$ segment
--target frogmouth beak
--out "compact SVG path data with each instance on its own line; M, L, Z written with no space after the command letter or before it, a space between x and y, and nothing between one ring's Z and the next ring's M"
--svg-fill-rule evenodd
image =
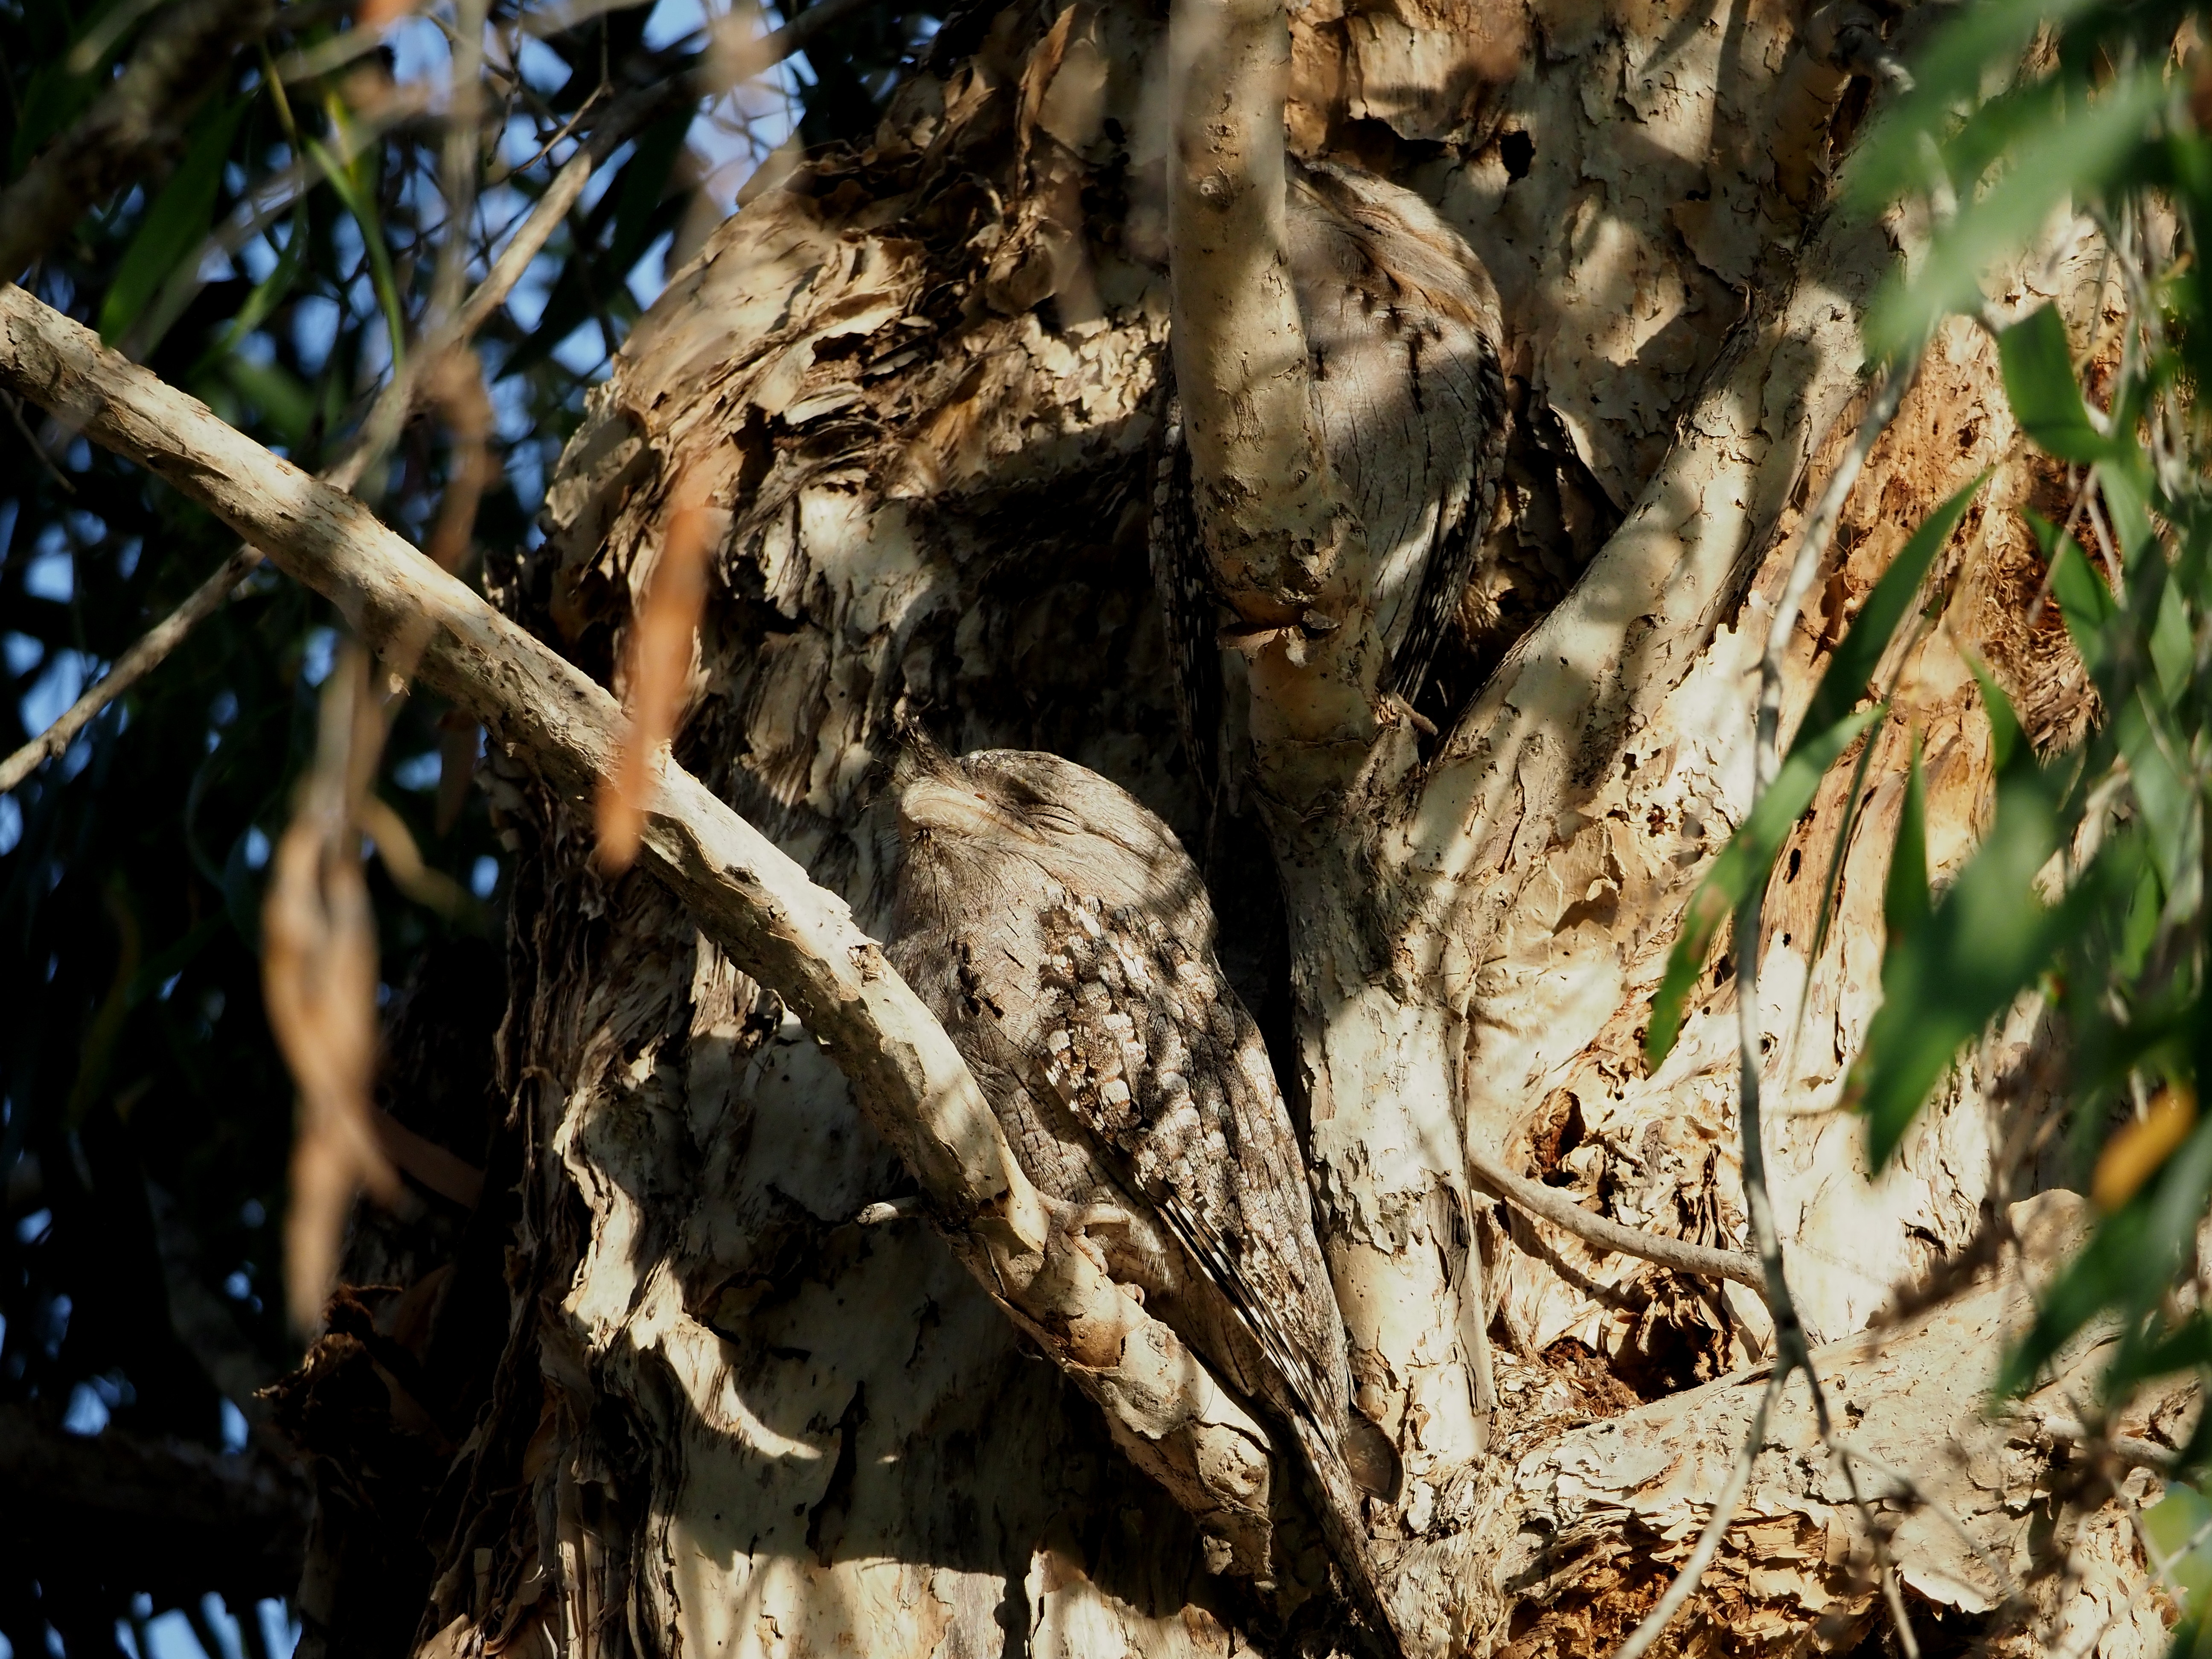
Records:
M897 814L902 838L911 840L921 833L967 838L1019 836L1022 828L982 796L957 781L924 776L908 781L898 794Z

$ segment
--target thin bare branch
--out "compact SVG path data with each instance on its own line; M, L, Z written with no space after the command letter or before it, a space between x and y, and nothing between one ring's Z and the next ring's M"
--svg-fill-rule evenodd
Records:
M1717 1554L1723 1538L1737 1513L1765 1439L1767 1420L1790 1376L1790 1369L1778 1360L1770 1376L1742 1446L1730 1468L1729 1479L1693 1550L1653 1610L1617 1650L1613 1659L1643 1659L1692 1594Z
M1468 1167L1485 1183L1515 1206L1605 1251L1637 1256L1675 1273L1736 1281L1765 1297L1767 1284L1756 1257L1647 1232L1584 1209L1563 1193L1513 1173L1470 1139L1466 1146Z
M204 618L213 613L261 562L258 552L243 548L228 558L169 615L130 647L106 673L44 732L0 763L0 794L14 789L41 765L64 752L78 734L109 704L159 665Z

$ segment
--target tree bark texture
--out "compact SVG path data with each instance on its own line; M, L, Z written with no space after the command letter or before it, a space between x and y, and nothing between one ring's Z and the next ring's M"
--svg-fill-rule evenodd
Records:
M1969 664L1986 662L2046 745L2086 719L2085 687L2016 509L2065 487L2017 438L1985 336L1953 325L1861 477L1787 663L1793 716L1860 599L1924 513L1987 467L1991 478L1930 580L1941 615L1893 652L1893 712L1826 781L1778 866L1763 941L1725 940L1662 1068L1640 1060L1644 1013L1689 892L1749 803L1758 659L1803 513L1848 438L1863 385L1858 313L1917 228L1849 223L1821 203L1869 95L1768 0L1712 9L1318 0L1290 20L1287 132L1293 154L1355 164L1416 190L1477 253L1498 290L1511 426L1503 495L1440 674L1452 711L1436 735L1334 702L1328 731L1296 719L1306 662L1276 644L1221 653L1257 760L1238 797L1210 803L1187 765L1146 544L1170 343L1170 227L1187 221L1165 15L1079 0L956 15L870 144L815 158L724 225L637 327L562 462L538 545L494 570L494 599L617 692L623 632L679 500L712 501L719 555L676 757L880 936L891 891L882 775L903 713L951 746L1051 749L1120 781L1176 825L1212 885L1224 964L1264 1030L1302 1134L1363 1408L1396 1443L1407 1480L1368 1519L1400 1558L1393 1611L1425 1653L1602 1652L1649 1610L1710 1512L1759 1395L1771 1327L1754 1293L1593 1249L1499 1203L1468 1166L1469 1147L1638 1228L1741 1250L1733 960L1758 949L1769 1160L1790 1275L1874 1507L1854 1508L1793 1384L1713 1574L1670 1638L1685 1652L1848 1650L1876 1628L1884 1558L1924 1626L1989 1632L2000 1652L2151 1653L2166 1615L2125 1516L2155 1483L2073 1462L2038 1406L1995 1427L1976 1414L2004 1328L2071 1212L2014 1125L2048 1107L2054 1035L2025 1006L1960 1064L1889 1171L1869 1182L1844 1077L1877 999L1882 879L1916 733L1927 759L1931 869L1956 868L1984 812L1991 761ZM520 857L499 1079L514 1205L497 1377L424 1525L431 1652L1209 1655L1297 1644L1316 1569L1268 1595L1205 1572L1194 1528L923 1223L860 1218L914 1185L828 1053L651 877L595 874L586 826L557 789L495 753L487 779ZM2089 226L2064 220L1989 289L2000 314L2056 300L2086 347L2112 301ZM1929 1313L1878 1321L1896 1295L2019 1218L1979 1287ZM2181 1401L2136 1402L2128 1431L2170 1442ZM1308 441L1281 424L1255 428L1223 466ZM1287 497L1253 520L1252 546L1314 519ZM1813 953L1839 836L1834 915Z

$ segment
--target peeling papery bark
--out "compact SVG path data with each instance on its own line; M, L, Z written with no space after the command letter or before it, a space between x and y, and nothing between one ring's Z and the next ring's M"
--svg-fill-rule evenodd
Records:
M2015 1206L2012 1218L2022 1246L1969 1292L1902 1323L1817 1350L1813 1358L1840 1425L1838 1456L1825 1450L1802 1382L1787 1389L1761 1436L1743 1500L1696 1597L1710 1631L1691 1634L1682 1651L1711 1651L1723 1632L1768 1651L1844 1650L1881 1616L1876 1569L1884 1554L1895 1564L1927 1643L1964 1617L1978 1618L1991 1655L2161 1653L2166 1639L2165 1598L2145 1586L2129 1550L2114 1558L2098 1520L2068 1516L2054 1493L2118 1480L2130 1504L2154 1501L2159 1485L2147 1472L2057 1461L2046 1419L2090 1392L2119 1337L2109 1328L2086 1332L2063 1355L2043 1385L2005 1416L1986 1413L1996 1356L2033 1318L2033 1294L2087 1231L2085 1206L2073 1194L2054 1193ZM1430 1597L1430 1615L1465 1631L1466 1608L1513 1609L1532 1632L1512 1646L1516 1659L1610 1652L1651 1607L1711 1516L1767 1383L1764 1365L1603 1421L1503 1445L1485 1483L1489 1503L1468 1529L1407 1557L1409 1583L1481 1586L1463 1605ZM2196 1408L2191 1388L2145 1393L2118 1413L2112 1431L2186 1421ZM2051 1565L2069 1559L2078 1579L2055 1595ZM1847 1455L1871 1510L1852 1501Z
M1115 1286L1101 1260L1048 1214L949 1039L837 900L682 769L668 765L647 809L641 843L650 865L733 960L787 997L849 1073L878 1131L896 1149L969 1269L1103 1409L1121 1446L1194 1515L1244 1572L1264 1571L1268 1553L1268 1436L1168 1330ZM289 574L331 599L385 661L410 667L571 801L581 799L615 764L622 720L612 698L381 525L359 501L289 465L17 288L0 289L0 383L175 483Z
M1773 1331L1741 1265L1747 1238L1735 1118L1741 954L1755 951L1766 1153L1790 1286L1922 1635L2004 1653L2151 1654L2166 1613L2111 1480L2138 1504L2155 1486L2027 1418L1984 1421L1981 1390L2066 1206L2066 1173L2026 1132L2053 1106L2058 1032L2025 1000L1940 1086L1896 1160L1869 1181L1861 1123L1838 1109L1879 991L1881 894L1916 735L1924 757L1930 870L1942 881L1970 852L1987 807L1990 738L1969 659L1988 665L2046 750L2081 730L2086 688L2019 511L2064 486L2017 440L1990 343L1972 323L1934 341L1849 501L1783 662L1785 733L1866 592L1924 514L1985 467L1990 479L1938 559L1941 618L1899 639L1881 672L1892 712L1845 756L1791 834L1766 896L1762 939L1723 938L1656 1073L1642 1059L1647 1003L1692 891L1750 803L1757 667L1803 515L1856 422L1864 392L1858 313L1913 228L1851 224L1819 210L1870 89L1796 10L1115 3L1020 6L954 19L866 144L830 148L748 192L638 323L550 482L541 544L488 562L486 589L508 621L441 578L365 588L364 630L419 651L429 681L492 717L485 773L518 872L501 1040L517 1230L493 1255L512 1323L490 1405L451 1461L422 1632L440 1655L866 1653L872 1658L1317 1651L1342 1634L1295 1481L1246 1458L1266 1437L1197 1370L1153 1352L1143 1312L1024 1199L981 1098L933 1026L917 1024L864 941L887 923L893 846L878 782L902 720L953 750L1048 749L1106 775L1168 820L1206 878L1220 957L1266 1038L1302 1142L1360 1406L1394 1439L1405 1479L1367 1504L1377 1554L1396 1554L1394 1609L1419 1655L1603 1654L1650 1610L1710 1517L1762 1389ZM1413 192L1477 255L1496 289L1509 406L1504 489L1426 703L1434 735L1376 692L1365 553L1309 464L1319 371L1274 262L1298 162L1363 169ZM1682 1653L1846 1650L1874 1637L1873 1540L1791 1382L1709 1580L1669 1629ZM628 629L687 499L709 514L710 594L663 802L647 834L658 879L604 879L576 805L612 751ZM173 393L143 417L137 380L10 295L0 313L32 395L161 465L245 532L363 535L382 571L425 568L342 503L327 525L289 474L261 477ZM1157 447L1178 386L1232 646L1225 725L1245 758L1223 787L1182 754L1171 658L1147 554ZM2028 256L1988 275L1994 315L2055 301L2085 350L2116 301L2087 222L2056 220ZM2033 1260L1869 1337L1902 1287L1945 1269L2018 1200ZM1705 1251L1668 1266L1561 1224L1572 1212ZM2170 1447L2186 1402L2124 1401L2116 1426ZM2032 1413L2093 1391L2102 1348L2068 1356ZM1271 1589L1207 1570L1269 1528ZM64 359L109 391L104 412L62 396ZM1482 1169L1551 1194L1545 1209L1503 1204ZM1169 49L1188 21L1224 31L1213 57Z

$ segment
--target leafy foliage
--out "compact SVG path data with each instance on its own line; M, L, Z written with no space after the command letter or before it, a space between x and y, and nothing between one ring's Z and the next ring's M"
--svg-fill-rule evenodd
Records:
M1987 0L1951 16L1917 56L1905 88L1847 165L1846 198L1869 215L1904 199L1931 229L1926 251L1891 282L1869 317L1870 343L1896 361L1910 356L1947 318L1963 313L1995 335L2010 407L2027 440L2071 470L2075 506L2065 525L2036 521L2054 599L2094 686L2098 720L2069 753L2034 753L2002 690L1977 665L1996 763L1993 806L1977 848L1937 892L1929 890L1917 752L1886 890L1882 1001L1850 1082L1876 1171L1893 1157L1931 1091L1966 1046L2024 998L2037 998L2068 1040L2075 1146L2089 1154L2117 1126L2097 1186L2108 1206L2004 1366L2001 1391L2026 1390L2063 1347L2094 1324L2118 1334L2107 1396L2175 1370L2212 1368L2212 1316L2172 1291L2196 1267L2196 1241L2212 1196L2212 1124L2194 1104L2212 1078L2212 979L2206 963L2204 811L2212 756L2212 511L2199 388L2212 362L2212 283L2200 236L2212 223L2212 145L2191 88L2207 85L2201 14L2185 5ZM1750 883L1765 881L1781 836L1841 747L1829 689L1853 650L1877 655L1899 615L1868 605L1832 667L1793 750L1815 774L1786 776L1735 836L1692 906L1650 1025L1654 1058L1663 1055L1714 931ZM2014 254L2066 204L2096 215L2130 301L2122 328L2083 358L2057 311L2047 306L2008 323L1985 306L1979 283L1994 258ZM2203 1579L2203 1499L2190 1492L2153 1524L2192 1584ZM1915 585L1963 505L1956 497L1923 525L1887 578ZM2154 222L2172 226L2170 251L2152 254ZM2203 1429L2184 1461L2201 1467L2212 1447Z
M265 872L316 743L316 700L337 640L328 608L264 568L62 757L0 801L0 923L15 971L0 1011L0 1404L73 1426L234 1442L252 1382L271 1380L298 1358L276 1287L294 1097L262 1012L258 937ZM440 187L446 20L404 17L379 46L338 7L294 7L229 66L168 170L85 212L26 284L306 468L330 465L422 326L441 249L463 233L471 282L608 106L624 75L684 73L704 43L673 1L600 10L494 6L486 38L484 171L471 216L452 223ZM477 341L493 410L497 479L474 512L473 545L493 553L527 543L538 492L591 384L672 260L700 180L717 164L744 166L793 125L813 143L866 131L927 21L887 3L848 15L773 88L668 117L618 151ZM0 751L22 744L234 550L222 528L155 483L27 410L0 418ZM434 869L474 890L476 903L426 905L371 864L383 980L394 993L498 927L503 848L481 798L441 779L469 760L468 738L420 696L400 706L374 785ZM11 178L88 106L152 15L122 0L0 0L0 149ZM17 1653L107 1649L135 1583L60 1582L55 1562L0 1561L0 1632ZM392 523L421 540L434 520L460 446L434 408L414 421L362 489Z

